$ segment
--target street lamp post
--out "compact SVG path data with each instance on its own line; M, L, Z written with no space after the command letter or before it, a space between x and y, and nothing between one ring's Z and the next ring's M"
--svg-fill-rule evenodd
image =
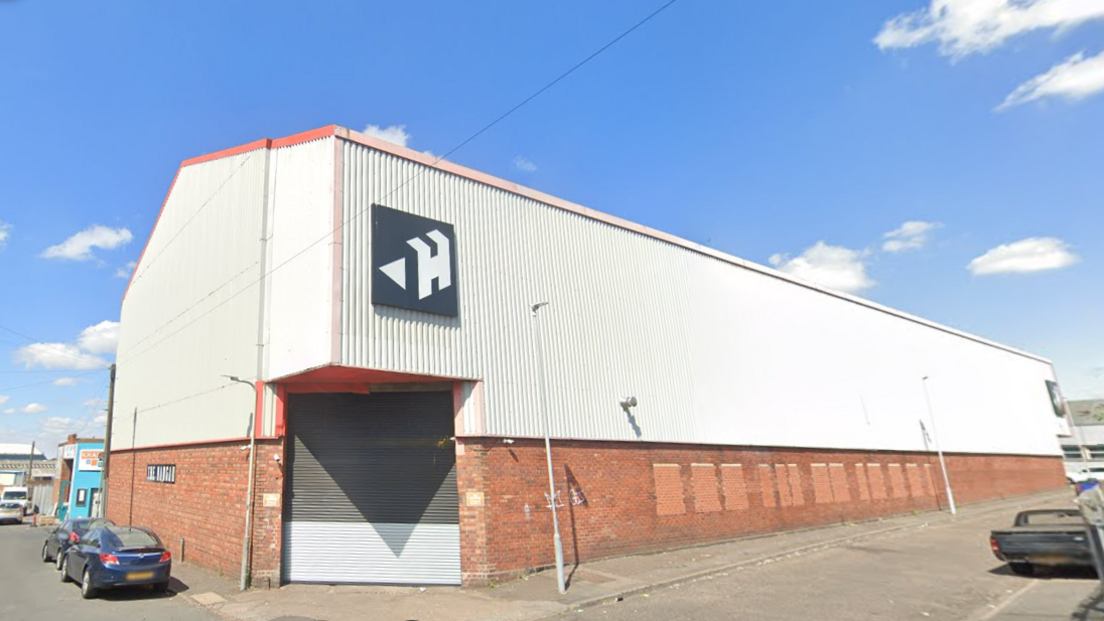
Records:
M957 512L953 494L943 453L940 444L938 426L932 409L930 396L928 386L928 376L923 376L922 381L929 418L932 424L933 438L943 475L950 513L954 516Z
M247 485L245 524L242 549L241 568L239 589L244 592L248 589L251 579L250 551L252 527L252 515L254 504L253 484L255 476L256 458L256 412L252 411L249 425L250 433L250 441L249 448L250 452L249 471ZM241 379L236 376L224 375L224 377L234 382L248 385L254 392L254 409L258 398L256 384Z
M559 528L556 501L556 489L550 442L550 428L545 379L544 357L543 346L538 317L538 310L549 305L548 301L531 305L531 312L537 345L538 363L540 379L541 405L546 456L549 484L549 500L553 519L556 572L558 590L561 595L566 592L564 573L563 546Z

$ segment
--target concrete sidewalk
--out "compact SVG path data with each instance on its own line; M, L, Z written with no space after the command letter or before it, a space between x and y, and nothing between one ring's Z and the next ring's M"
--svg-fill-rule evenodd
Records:
M373 611L375 618L447 621L532 621L724 572L733 572L892 533L994 512L1012 513L1023 508L1072 505L1072 494L1066 490L972 505L961 509L957 518L944 513L929 513L769 535L660 553L605 559L567 568L570 589L562 596L557 593L554 572L545 571L489 588L290 585L277 589L237 593L236 582L187 565L173 567L179 581L177 592L225 618L246 621L360 620ZM1062 588L1057 581L1032 588L1018 597L1013 594L984 613L987 619L1068 618L1096 586L1092 580L1080 580ZM1033 606L1024 615L1047 606L1065 608L1063 617L1023 616L1016 606ZM1074 618L1104 620L1104 615Z
M1050 579L1034 579L1029 581L1020 589L1010 594L1008 598L971 617L969 621L1045 621L1054 620L1077 621L1104 621L1104 592L1095 576L1059 577Z
M1023 580L1022 586L983 609L978 610L966 621L1046 621L1053 620L1082 621L1104 621L1104 588L1092 569L1082 568L1038 570L1035 576Z

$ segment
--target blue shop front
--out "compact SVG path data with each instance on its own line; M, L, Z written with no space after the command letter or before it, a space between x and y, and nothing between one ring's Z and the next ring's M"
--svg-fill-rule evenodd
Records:
M59 489L57 509L57 518L61 520L79 517L91 517L100 515L100 505L102 498L103 441L98 439L78 439L69 443L59 446Z

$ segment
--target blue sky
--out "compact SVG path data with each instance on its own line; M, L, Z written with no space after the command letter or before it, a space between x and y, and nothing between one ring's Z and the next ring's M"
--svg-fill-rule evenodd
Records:
M831 3L744 3L680 0L641 28L454 155L454 161L1053 359L1068 397L1104 397L1104 186L1100 145L1104 144L1104 0L1076 3L1045 0L939 0L939 13L925 0ZM67 432L97 433L119 307L129 263L138 258L179 161L205 152L334 123L360 130L373 125L389 139L441 155L664 3L660 1L527 3L511 2L325 3L46 3L17 0L0 4L0 282L0 440L54 443Z

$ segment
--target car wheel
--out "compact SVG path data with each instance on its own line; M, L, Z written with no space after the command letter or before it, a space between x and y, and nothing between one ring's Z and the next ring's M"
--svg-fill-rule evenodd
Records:
M41 558L44 563L52 561L49 554L48 547L48 543L44 541L41 554Z
M1014 574L1022 576L1033 576L1035 572L1035 567L1029 563L1010 563L1010 569Z
M82 599L90 599L95 598L99 591L91 585L91 579L89 571L86 567L82 573L81 593Z
M66 583L71 581L67 571L68 567L66 566L68 565L67 556L60 556L59 574L59 578L61 582Z
M167 593L169 586L169 581L163 581L165 582L156 583L152 585L152 589L154 593Z
M64 551L59 548L58 554L55 558L55 567L58 571L62 571L63 567L63 561Z

